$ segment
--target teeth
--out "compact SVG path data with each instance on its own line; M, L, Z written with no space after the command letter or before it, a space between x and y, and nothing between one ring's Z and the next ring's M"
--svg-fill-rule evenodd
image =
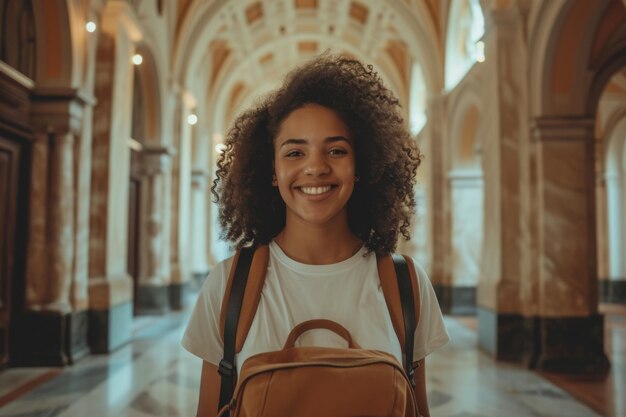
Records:
M301 187L302 192L306 194L312 195L316 195L324 193L328 191L333 187L330 186L326 186L322 187Z

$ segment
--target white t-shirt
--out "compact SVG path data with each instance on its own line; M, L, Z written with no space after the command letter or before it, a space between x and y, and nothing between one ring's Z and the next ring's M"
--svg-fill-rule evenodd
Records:
M239 370L246 359L255 354L282 349L289 332L299 323L312 319L328 319L340 323L351 333L353 340L363 348L379 350L391 353L402 363L400 343L394 330L379 280L375 253L371 253L366 256L364 247L352 257L339 263L327 265L310 265L297 262L287 256L275 242L270 242L268 269L258 308L242 350L236 356L236 365ZM232 262L230 258L219 263L205 280L182 340L183 347L193 354L208 362L217 366L223 357L223 346L220 334L220 311ZM420 319L415 333L414 362L449 342L449 338L433 288L423 268L415 263L418 277L420 300ZM337 347L346 347L347 343L339 336L327 330L313 330L301 336L295 345Z

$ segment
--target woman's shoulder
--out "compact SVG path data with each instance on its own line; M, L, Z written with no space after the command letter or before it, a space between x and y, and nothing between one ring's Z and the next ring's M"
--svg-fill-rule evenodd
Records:
M202 286L202 292L209 293L218 293L224 294L230 271L233 264L234 256L218 261L205 279Z
M428 274L420 262L416 260L414 256L404 255L409 257L412 264L413 264L420 292L429 286L432 286Z

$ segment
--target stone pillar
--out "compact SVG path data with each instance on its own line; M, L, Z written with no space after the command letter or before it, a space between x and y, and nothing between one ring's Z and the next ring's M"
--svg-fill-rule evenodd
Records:
M70 364L88 353L87 342L87 314L86 271L81 266L85 264L84 254L77 247L82 241L85 231L76 229L82 226L80 214L87 197L79 193L81 187L78 180L84 173L84 166L89 166L89 161L81 161L79 157L83 139L81 135L85 109L93 105L93 99L74 89L40 89L34 91L32 117L36 137L32 153L29 222L25 300L24 309L17 320L16 335L19 347L15 349L15 366L57 366Z
M534 279L532 290L535 302L530 364L542 370L560 372L593 373L607 371L609 364L604 352L604 318L597 310L598 296L595 211L594 119L564 117L559 118L539 118L534 120L533 127L534 174L536 179L535 192L537 204L536 254L538 275Z
M140 32L132 10L126 2L107 2L103 10L96 54L95 93L98 102L94 112L91 189L89 256L89 343L93 352L102 353L112 351L129 341L131 336L132 315L133 283L127 271L128 217L128 196L130 169L130 153L128 142L131 132L133 73L131 58Z
M451 272L451 285L441 287L441 297L442 307L446 313L454 315L476 315L476 287L479 279L483 236L483 218L484 202L482 173L476 169L467 170L457 169L449 173L449 185L451 192L451 237L452 241Z
M177 152L172 164L171 189L172 196L171 223L171 257L170 306L175 309L183 309L186 291L190 281L190 253L191 201L191 127L187 122L187 118L193 105L191 96L187 93L179 92L176 108L174 142Z
M431 241L431 263L430 277L442 309L447 313L449 309L447 302L449 289L451 285L451 227L450 190L447 178L445 136L445 127L447 100L444 96L430 99L428 104L427 113L428 121L426 126L428 137L427 147L424 153L430 175L430 180L427 198L428 202L428 212L430 229L429 234Z
M481 264L481 274L477 292L478 332L480 347L498 359L522 362L525 354L524 343L528 336L520 299L520 291L522 248L524 244L522 208L521 185L524 181L524 162L523 143L529 139L526 129L528 105L526 79L526 48L522 15L516 4L511 4L506 9L488 10L485 16L486 25L484 38L486 59L483 64L482 91L483 136L484 214L484 237Z
M603 214L607 230L604 236L604 245L609 244L606 248L606 275L599 278L606 278L601 300L610 303L626 303L626 256L622 256L626 251L626 219L623 215L626 211L626 172L610 172L605 175L605 199L603 203Z
M167 244L164 238L164 202L165 188L164 179L169 172L171 157L174 152L171 148L151 145L145 145L141 152L139 171L143 179L142 183L144 190L141 200L142 223L140 229L140 255L142 261L136 299L136 313L141 314L160 314L169 311L170 288L164 258L164 249Z
M206 277L209 271L209 256L210 250L208 244L209 196L209 172L204 169L195 169L192 171L191 198L191 220L192 225L191 229L192 273L194 279L197 283L201 283Z
M74 179L74 154L73 150L75 138L71 131L51 135L50 160L50 193L48 211L51 220L48 225L49 235L48 243L49 247L49 262L48 301L47 306L64 311L70 311L70 291L74 252Z

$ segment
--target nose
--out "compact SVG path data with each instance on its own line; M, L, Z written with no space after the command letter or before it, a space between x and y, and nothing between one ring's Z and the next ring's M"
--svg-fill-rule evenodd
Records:
M312 154L307 158L306 165L304 169L305 175L317 176L327 174L330 172L330 167L325 158L324 155Z

